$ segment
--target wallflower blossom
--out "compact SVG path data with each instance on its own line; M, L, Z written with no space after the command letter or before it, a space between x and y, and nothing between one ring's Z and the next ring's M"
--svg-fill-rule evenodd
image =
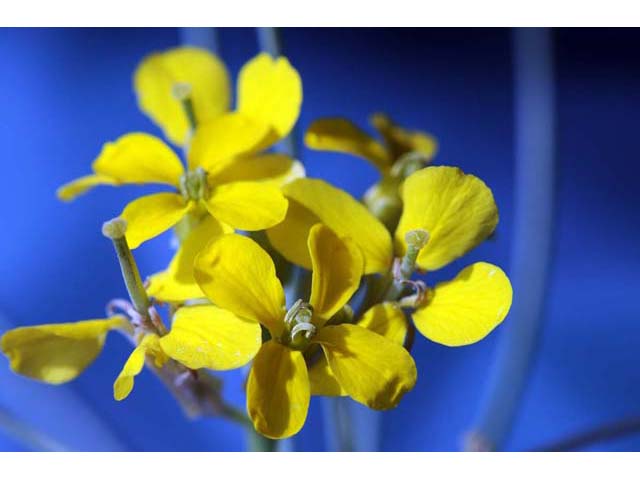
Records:
M197 281L210 300L220 307L246 319L261 323L269 332L271 338L262 345L254 360L247 382L247 411L257 431L270 438L283 438L296 434L305 422L311 393L340 394L344 392L357 401L375 409L387 409L396 406L404 394L413 388L417 375L413 359L401 346L362 326L349 324L332 324L331 318L339 312L358 288L365 263L356 243L347 238L340 239L332 230L320 223L310 227L307 244L313 271L309 304L298 299L289 310L285 309L284 291L275 273L275 267L269 255L251 239L233 234L225 235L210 244L196 259L195 273ZM316 368L312 374L308 365L319 354L322 350L323 357L333 373L330 379ZM328 381L339 389L338 393L329 391Z
M285 155L261 153L288 134L298 117L302 96L302 87L298 72L283 58L273 59L264 53L259 55L243 66L238 79L238 106L235 112L224 113L228 106L228 94L218 92L228 88L226 70L215 56L202 50L186 47L151 56L143 60L135 75L135 83L141 108L157 123L174 142L188 146L186 171L172 149L154 136L143 133L130 133L106 145L93 164L94 173L66 184L57 191L60 199L69 200L97 185L156 183L172 186L181 193L160 193L142 197L130 203L121 214L128 224L128 240L132 248L174 226L188 213L201 217L207 211L219 221L234 228L246 230L261 230L282 220L287 204L277 187L284 177L304 175L301 165ZM188 140L186 130L190 116L197 127L192 138Z
M498 212L490 189L479 178L464 173L458 168L443 166L425 168L410 175L403 184L402 195L404 205L392 248L391 236L381 223L350 195L317 179L297 179L282 189L291 202L285 221L267 230L273 246L291 262L309 268L309 257L304 255L299 240L314 222L321 221L339 235L353 237L362 248L365 259L365 273L383 273L390 270L393 256L402 257L407 249L405 236L409 231L422 230L428 233L428 243L421 249L416 262L418 268L425 271L434 271L462 256L487 238L494 230L498 222ZM509 280L500 268L480 261L467 267L452 281L439 284L426 292L413 314L415 325L422 334L434 341L447 345L464 345L481 340L504 319L511 305L512 291Z

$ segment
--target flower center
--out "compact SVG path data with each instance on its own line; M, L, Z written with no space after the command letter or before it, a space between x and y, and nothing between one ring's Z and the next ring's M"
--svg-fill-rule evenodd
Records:
M188 171L180 178L180 190L183 196L187 200L194 200L192 201L204 200L208 194L207 176L206 172L203 168L199 167L192 171Z
M283 342L292 348L299 350L303 350L308 346L310 341L316 333L316 326L312 323L313 313L313 309L310 304L298 299L287 312L284 319L285 327L285 331L281 339Z

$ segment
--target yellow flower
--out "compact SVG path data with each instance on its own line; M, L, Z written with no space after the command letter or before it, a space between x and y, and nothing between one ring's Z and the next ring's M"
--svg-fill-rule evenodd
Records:
M361 246L365 262L365 273L384 273L390 268L393 256L402 257L407 249L405 237L408 232L421 229L428 233L428 242L418 255L416 265L424 271L434 271L461 257L487 238L494 230L498 222L498 212L491 190L478 178L451 166L426 167L407 177L402 190L403 210L395 236L395 247L391 245L390 235L378 220L351 196L319 180L299 179L283 188L290 204L285 221L267 230L272 245L291 262L309 268L310 264L308 255L304 255L300 235L315 222L321 221L341 236L349 236ZM422 334L434 341L447 345L462 345L476 342L483 338L504 319L511 305L512 291L509 280L499 267L481 262L467 267L452 281L443 283L428 291L425 302L413 313L414 324Z
M413 359L401 346L362 326L347 324L335 325L328 321L339 312L359 286L364 261L357 244L349 239L340 239L330 228L317 223L309 231L307 244L313 271L309 304L298 300L286 312L284 291L276 275L273 261L252 239L233 234L225 235L213 242L196 257L195 270L196 279L209 299L220 307L246 319L261 323L269 330L271 339L262 345L254 360L247 384L247 410L257 431L270 438L283 438L296 434L305 422L311 393L331 395L347 394L357 401L375 409L387 409L396 406L405 392L414 387L417 373ZM321 352L331 371L308 367Z
M120 401L128 396L134 386L134 377L140 373L147 359L152 359L156 367L160 368L172 359L190 369L207 368L217 370L228 370L243 366L253 358L261 345L261 329L257 323L239 318L229 312L211 305L198 305L179 309L175 314L171 332L161 337L153 333L138 334L138 344L129 357L114 384L114 398ZM6 332L2 337L0 344L3 352L10 359L10 368L15 372L33 379L56 385L68 382L76 378L95 360L102 350L108 331L120 330L132 337L134 332L126 317L118 315L110 318L62 324L51 324L17 328Z
M438 147L436 139L427 133L407 130L398 126L386 115L378 113L372 116L370 121L382 138L382 142L375 139L348 120L341 118L326 118L315 121L309 128L305 136L305 144L313 149L348 153L368 160L380 173L381 179L367 190L363 199L369 210L391 230L395 229L402 207L399 190L405 177L430 163L435 155Z
M246 63L240 72L238 84L238 106L235 112L223 113L228 106L229 93L221 94L218 89L228 89L227 73L217 58L203 50L187 47L149 56L143 60L134 77L141 108L162 128L170 139L181 144L187 143L188 115L180 101L172 96L172 89L179 87L186 92L198 126L189 144L186 171L172 149L154 136L143 133L130 133L106 145L92 166L94 173L66 184L57 191L62 200L71 200L97 185L159 183L175 187L181 193L162 193L145 196L130 203L121 214L128 223L128 240L132 248L172 227L188 213L193 212L198 216L207 211L220 222L241 230L259 230L278 223L284 216L288 204L277 187L284 181L305 174L300 163L282 154L260 154L289 133L298 118L302 96L300 76L285 58L274 59L263 53Z
M107 144L94 164L94 170L103 174L109 173L112 178L118 178L121 182L142 183L164 183L176 188L180 193L165 192L143 196L129 203L120 215L127 223L127 239L131 248L136 248L142 243L171 228L189 212L207 212L219 221L243 230L259 230L276 224L283 219L287 208L287 202L278 188L268 183L242 180L231 177L230 172L199 168L204 160L199 154L203 151L195 146L201 142L201 135L207 135L210 124L196 132L194 143L189 155L190 170L185 171L177 155L158 138L142 133L133 133L125 135L113 143Z

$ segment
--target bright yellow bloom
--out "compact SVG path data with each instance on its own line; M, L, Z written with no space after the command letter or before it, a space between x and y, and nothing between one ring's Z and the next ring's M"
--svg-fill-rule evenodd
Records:
M416 264L422 270L431 271L439 269L465 254L487 238L494 230L498 222L498 212L490 189L477 177L465 174L458 168L442 166L424 168L406 178L402 192L404 208L395 234L395 256L402 257L406 251L405 235L411 230L425 230L429 236L428 244L420 251ZM431 340L448 345L462 345L476 342L483 338L504 319L511 305L512 293L510 282L502 270L496 266L484 263L476 263L466 268L452 281L440 284L428 292L426 300L413 315L417 329ZM385 239L388 234L378 221L358 202L346 193L317 180L297 179L283 190L291 202L285 221L267 231L273 246L289 260L308 268L309 262L302 252L302 246L298 235L319 219L341 236L353 236L359 244L367 246L368 250L362 250L366 261L381 268L368 268L366 273L387 271L390 266L394 250ZM288 238L285 232L293 232Z
M318 392L331 395L347 394L357 401L375 409L387 409L396 406L404 394L413 388L417 374L413 359L401 346L369 329L349 324L334 325L329 321L347 302L359 286L364 266L364 260L357 243L347 238L340 239L330 228L318 223L309 229L307 245L313 272L309 304L299 300L286 312L284 291L276 275L272 258L251 239L235 234L225 235L213 242L196 258L195 273L197 281L210 300L220 307L243 318L261 323L269 330L271 339L262 345L254 360L247 384L247 409L257 431L270 438L283 438L296 434L305 422L311 393ZM318 373L316 368L309 368L321 353L331 372L329 376ZM326 383L339 386L331 392ZM383 330L393 328L378 326Z
M180 144L185 144L189 118L183 104L186 98L191 106L198 126L189 144L186 171L174 151L156 137L143 133L130 133L106 145L92 166L94 173L71 182L58 190L58 196L64 200L71 200L97 185L111 185L157 183L172 186L180 192L149 195L131 202L121 214L128 224L128 240L132 248L174 226L189 212L201 217L206 210L220 222L241 230L260 230L278 223L284 216L288 204L277 187L284 181L304 174L301 164L282 154L260 154L288 134L298 117L302 98L302 88L299 75L285 58L274 59L263 53L246 63L240 72L238 86L239 95L237 111L224 113L228 106L228 83L226 71L218 59L205 51L186 46L144 59L134 76L140 106L162 128L170 139ZM174 97L172 92L177 86L186 92L181 100Z
M161 368L171 359L190 369L207 368L217 370L235 369L249 363L259 349L262 339L259 324L239 318L231 313L211 305L198 305L179 309L175 314L171 332L161 337L153 333L139 334L138 344L129 357L114 384L114 396L117 401L127 397L133 388L135 376L141 372L147 359L151 359L157 368ZM19 374L51 384L61 384L73 380L95 360L102 350L108 331L121 330L129 336L135 334L126 317L118 315L107 319L91 320L62 324L53 324L16 328L5 333L1 340L2 351L9 358L11 369Z
M246 230L260 230L276 224L283 219L287 208L287 202L278 188L272 184L232 178L231 172L222 170L226 176L223 180L213 167L206 171L199 167L209 157L203 156L203 149L194 147L203 143L202 136L208 134L210 124L196 132L194 146L190 151L189 160L192 170L185 171L176 154L160 140L150 135L142 133L127 134L113 143L107 144L94 164L94 170L98 164L100 173L110 172L111 177L134 183L164 183L176 188L180 193L157 193L138 198L127 205L120 216L127 222L127 238L131 248L136 248L143 242L156 236L174 226L189 212L195 213L208 211L214 218L235 228ZM233 161L228 168L233 169Z

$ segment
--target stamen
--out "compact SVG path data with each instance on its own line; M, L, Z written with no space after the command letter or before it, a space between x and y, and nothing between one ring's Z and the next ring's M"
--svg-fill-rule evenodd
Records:
M281 339L286 344L293 348L301 350L305 348L309 341L316 333L316 326L312 323L313 315L313 309L311 305L299 299L291 307L285 315L284 320L286 327L285 332Z
M286 313L284 319L285 324L291 327L293 326L293 323L296 315L300 307L303 302L301 299L298 299Z
M292 341L295 341L295 337L301 332L303 332L304 338L308 340L314 336L316 332L316 327L311 323L305 322L303 323L299 323L294 326L291 332Z
M206 171L203 168L199 167L193 170L187 172L180 178L180 189L181 193L185 199L197 201L206 198L208 194L208 187Z

